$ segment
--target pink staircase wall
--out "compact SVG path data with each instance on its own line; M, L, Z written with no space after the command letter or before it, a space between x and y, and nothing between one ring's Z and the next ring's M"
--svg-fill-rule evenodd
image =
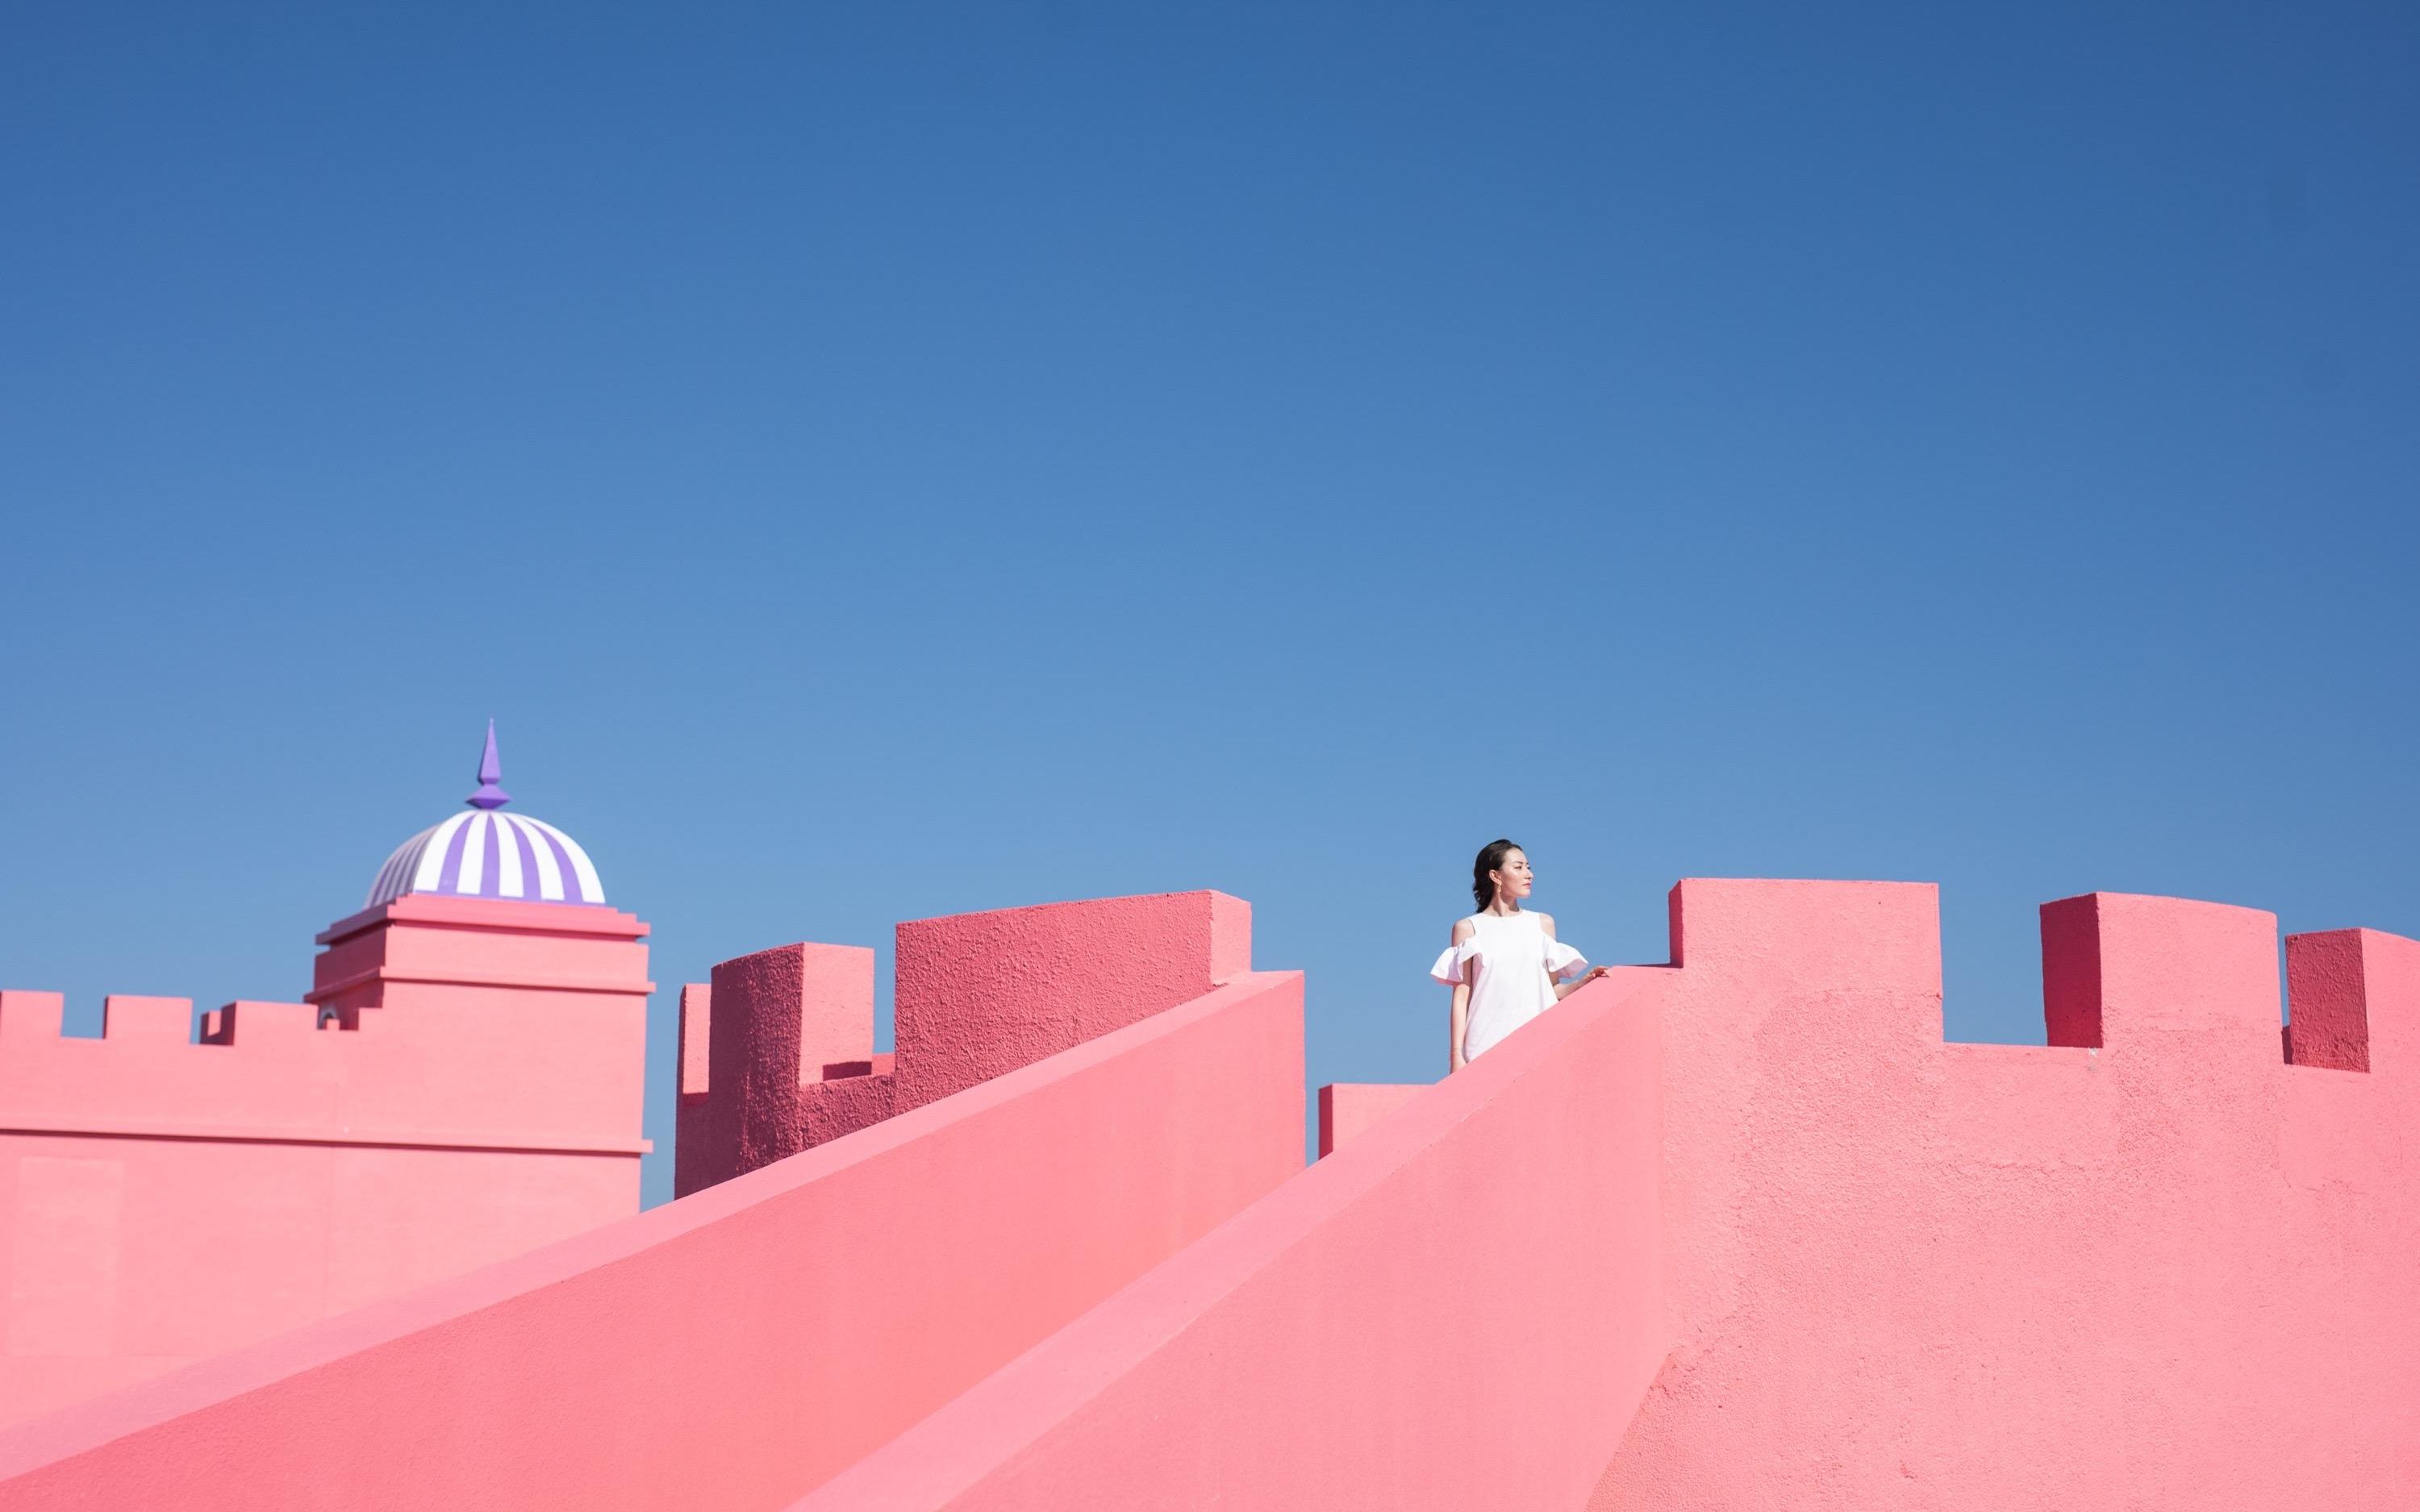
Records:
M1300 1170L1302 1144L1300 976L1238 971L1225 985L1000 1077L645 1214L0 1433L0 1508L172 1504L194 1509L775 1506L802 1494ZM1063 908L1020 937L1013 918L978 916L966 926L1016 947L983 968L1006 974L1078 937L1127 951L1136 938L1068 929ZM1198 931L1177 904L1140 914L1113 900L1105 911L1131 930L1159 918L1175 934ZM1100 1022L1089 1004L1068 1003L1078 1022Z
M646 982L644 922L611 909L412 897L346 919L323 935L311 1003L238 1002L204 1016L197 1041L188 999L111 996L101 1040L63 1038L57 994L0 993L0 1294L6 1357L0 1367L0 1422L17 1420L535 1247L637 1211Z
M2275 921L2251 909L2100 894L2044 908L2046 1048L1944 1043L1934 890L1912 885L1689 881L1672 894L1673 966L1590 988L1438 1088L1415 1094L1303 1176L798 1504L799 1512L910 1512L1139 1506L1654 1509L2405 1508L2420 1491L2420 944L2366 931L2298 937L2288 944L2297 1029L2281 1054Z
M1197 1243L795 1505L795 1512L901 1512L913 1508L1016 1508L1045 1512L1140 1507L1525 1509L1577 1506L1667 1351L1657 1186L1656 1002L1668 972L1637 968L1587 989Z

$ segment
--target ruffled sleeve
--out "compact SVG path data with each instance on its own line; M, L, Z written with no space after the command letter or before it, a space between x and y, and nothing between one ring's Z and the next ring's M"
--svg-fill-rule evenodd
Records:
M1545 941L1545 967L1551 979L1565 980L1588 966L1588 963L1580 951L1557 940L1549 939Z
M1446 985L1457 985L1463 983L1466 963L1478 960L1482 954L1476 936L1469 940L1450 947L1438 957L1430 973L1434 980Z

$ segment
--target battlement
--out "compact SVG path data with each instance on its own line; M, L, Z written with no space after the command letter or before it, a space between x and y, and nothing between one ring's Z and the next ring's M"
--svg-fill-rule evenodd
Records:
M2411 1076L2420 1030L2420 984L2410 965L2420 944L2374 930L2346 930L2285 937L2287 1027L2280 1033L2279 939L2274 915L2256 909L2177 898L2096 892L2042 904L2040 915L2046 1049L2105 1052L2143 1065L2293 1066L2366 1072L2390 1064ZM1798 993L1854 992L1873 1006L1857 1021L1835 1023L1836 1033L1885 1041L1907 1035L1938 1041L1941 980L1937 892L1930 884L1738 882L1692 879L1671 891L1672 963L1703 980L1739 986L1786 974Z
M2 1423L573 1234L638 1210L646 993L644 923L611 908L410 894L341 921L320 936L314 991L302 1002L233 1001L196 1018L188 998L116 995L105 999L100 1038L66 1037L58 993L0 992L0 1325L10 1365L0 1376Z
M62 1004L56 994L11 992L0 998L0 1125L19 1132L637 1155L652 1147L638 1134L643 1089L646 925L613 909L410 895L349 917L320 934L314 989L302 1003L234 1002L206 1014L196 1035L190 999L111 995L100 1040L61 1037Z
M1202 891L1054 903L906 922L896 928L893 1054L874 1054L874 951L863 948L798 943L717 964L710 981L682 990L675 1192L683 1196L1002 1074L1199 996L1250 968L1250 905L1222 893Z
M607 1231L0 1440L0 1480L14 1505L433 1506L599 1503L985 1508L1095 1505L1737 1507L2362 1506L2420 1481L2420 1176L2411 1025L2420 999L2420 944L2366 931L2293 936L2285 951L2295 1022L2281 1038L2274 919L2252 909L2105 893L2044 908L2046 1045L1945 1042L1935 891L1904 884L1686 881L1671 895L1672 961L1595 981L1438 1086L1331 1088L1334 1154L1299 1174L1299 979L1256 975ZM934 921L902 1013L923 1013L954 973L983 1030L1042 1043L1238 960L1218 900L1200 894ZM806 1089L876 1079L873 1058L821 1060L859 1034L862 954L796 945L725 963L684 1026L684 1113L721 1118L725 1096L797 1111ZM1097 1001L1062 1005L1048 963L1075 948L1095 953ZM2246 1433L2281 1401L2325 1432ZM361 1400L383 1404L333 1438L320 1426ZM894 1092L923 1041L902 1027Z
M1977 1077L2097 1077L2109 1088L2266 1072L2276 1088L2296 1085L2286 1070L2371 1072L2373 1042L2399 1083L2420 1079L2420 943L2369 929L2287 935L2285 1001L2290 1021L2280 1029L2277 921L2258 909L2157 896L2096 893L2051 902L2040 908L2045 1046L1978 1044L1944 1041L1937 890L1931 885L1690 879L1669 893L1671 964L1736 987L1786 978L1799 994L1854 994L1869 1007L1854 1018L1833 1011L1820 1020L1838 1046L1934 1046L1980 1107L2007 1117L2005 1090L1972 1085ZM1341 1084L1322 1091L1323 1154L1398 1106L1408 1087ZM2304 1117L2308 1098L2275 1117Z
M196 1032L191 999L114 995L103 999L103 1034L98 1039L64 1035L64 998L59 993L0 991L0 1133L476 1149L534 1149L639 1155L653 1147L628 1130L583 1130L534 1120L527 1099L489 1109L482 1119L449 1124L386 1114L408 1104L429 1058L372 1016L356 1032L313 1004L238 1001L203 1014Z

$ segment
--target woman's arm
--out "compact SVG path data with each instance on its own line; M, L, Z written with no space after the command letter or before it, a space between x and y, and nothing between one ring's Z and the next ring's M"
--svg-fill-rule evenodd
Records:
M1464 1048L1466 1035L1468 1005L1471 990L1468 980L1455 983L1452 990L1450 1016L1450 1073L1460 1071L1466 1063Z
M1573 992L1600 978L1612 975L1613 967L1598 965L1593 967L1577 980L1553 982L1553 986L1556 997L1559 1002Z
M1554 981L1550 983L1558 1002L1581 987L1598 979L1611 974L1613 968L1606 966L1594 966L1580 979L1569 981ZM1556 938L1554 920L1550 915L1538 914L1540 927L1549 939Z
M1450 1017L1449 1073L1461 1070L1467 1063L1465 1052L1471 985L1472 966L1466 962L1461 979L1452 985ZM1468 919L1458 920L1450 935L1451 944L1459 948L1476 933Z

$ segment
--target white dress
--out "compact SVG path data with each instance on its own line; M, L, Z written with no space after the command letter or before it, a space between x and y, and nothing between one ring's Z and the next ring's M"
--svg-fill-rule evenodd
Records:
M1466 980L1466 967L1475 962L1465 1039L1465 1058L1474 1058L1556 1003L1554 980L1574 975L1589 964L1579 951L1547 936L1533 913L1481 914L1470 916L1474 931L1469 940L1445 950L1430 972L1435 980L1450 985Z

